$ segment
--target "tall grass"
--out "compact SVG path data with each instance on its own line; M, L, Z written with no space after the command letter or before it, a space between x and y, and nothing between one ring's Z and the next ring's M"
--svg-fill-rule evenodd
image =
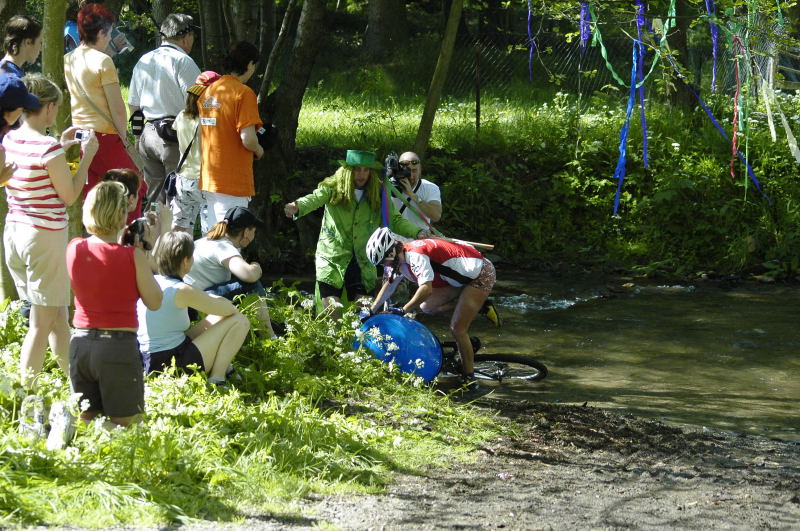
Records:
M253 337L235 362L241 379L229 388L210 386L202 374L162 375L146 379L147 414L143 423L128 430L107 431L96 423L79 427L77 437L66 450L46 451L43 441L28 440L17 434L16 412L24 392L16 385L19 347L23 331L12 307L0 313L0 334L5 341L0 366L0 523L9 524L79 525L92 527L158 525L206 520L237 521L252 513L268 513L287 520L301 516L292 501L312 493L379 492L396 469L413 473L450 460L467 458L470 448L506 429L468 407L455 405L415 379L388 371L388 366L359 351L352 351L352 312L339 322L315 315L295 289L282 289L279 297L271 301L273 315L287 324L288 334L280 340L259 341ZM70 398L66 377L51 363L42 376L39 391L49 401Z

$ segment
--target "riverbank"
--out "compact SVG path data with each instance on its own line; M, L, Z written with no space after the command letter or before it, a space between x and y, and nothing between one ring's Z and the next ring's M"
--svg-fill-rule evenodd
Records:
M490 442L475 452L475 461L426 470L418 475L398 473L384 494L364 496L315 496L299 504L304 517L290 520L276 519L268 515L252 515L242 527L306 529L329 526L335 529L533 529L700 528L713 529L796 528L800 523L800 443L731 433L689 430L593 407L494 400L490 394L476 403L483 410L497 415L500 421L511 421L519 427L514 435Z

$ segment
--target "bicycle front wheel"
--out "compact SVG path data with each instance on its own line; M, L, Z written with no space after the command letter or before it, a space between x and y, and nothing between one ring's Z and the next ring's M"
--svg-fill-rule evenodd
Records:
M495 380L499 382L506 380L533 382L542 380L547 376L548 371L545 365L534 359L523 355L511 354L476 354L474 361L474 370L476 378Z

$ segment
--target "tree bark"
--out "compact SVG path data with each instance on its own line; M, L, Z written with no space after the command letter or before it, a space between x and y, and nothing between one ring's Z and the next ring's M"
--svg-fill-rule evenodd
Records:
M153 0L152 5L151 14L157 29L159 28L166 17L173 12L173 0Z
M218 71L222 69L222 61L228 48L231 43L226 34L226 30L224 24L224 16L222 11L221 4L218 0L198 0L198 7L200 14L200 18L203 29L201 33L201 39L203 58L203 63L207 69Z
M451 5L451 9L443 39L439 56L428 93L425 107L418 131L415 143L415 152L423 157L428 146L437 108L440 100L442 90L447 77L463 6L462 0L454 0Z
M676 3L676 24L672 31L668 37L668 42L671 49L677 52L677 61L685 68L688 64L689 55L688 48L688 42L689 28L692 21L691 14L686 0L678 0ZM693 97L688 87L682 82L675 83L676 91L672 99L674 103L683 108L691 108L693 104Z
M289 0L289 1L277 39L271 49L258 94L258 99L262 113L266 112L266 100L270 87L275 68L283 49L284 44L287 40L295 14L300 6L297 0Z
M267 57L270 53L276 38L275 34L276 30L276 8L274 0L262 0L260 11L260 28L258 42L260 57Z
M375 61L385 61L389 56L406 37L408 29L405 4L404 0L370 0L368 7L368 25L364 41L364 45L369 59Z
M4 27L5 25L12 16L25 12L25 0L0 0L0 27Z
M294 168L294 153L299 114L314 62L320 48L325 10L325 0L304 0L286 72L277 89L261 102L262 116L271 116L273 122L279 127L280 137L277 145L267 152L264 158L256 164L256 195L251 206L262 216L267 226L258 242L256 251L261 259L266 260L269 254L269 238L289 223L283 215L283 202L285 197L294 197L296 190L287 191L286 184Z

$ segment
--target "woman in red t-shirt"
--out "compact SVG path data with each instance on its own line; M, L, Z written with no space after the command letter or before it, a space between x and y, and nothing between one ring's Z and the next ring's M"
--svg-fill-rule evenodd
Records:
M90 237L73 239L67 247L67 266L75 298L74 331L70 344L70 374L73 391L80 393L89 403L89 408L81 413L81 420L88 421L101 414L108 416L113 424L125 426L136 421L136 416L144 410L143 368L139 354L136 334L138 327L136 304L139 297L150 310L160 309L162 293L154 278L149 264L138 237L134 246L124 246L117 243L127 216L127 200L125 186L118 182L109 181L100 183L89 191L83 209L83 223ZM153 238L148 225L145 240Z

